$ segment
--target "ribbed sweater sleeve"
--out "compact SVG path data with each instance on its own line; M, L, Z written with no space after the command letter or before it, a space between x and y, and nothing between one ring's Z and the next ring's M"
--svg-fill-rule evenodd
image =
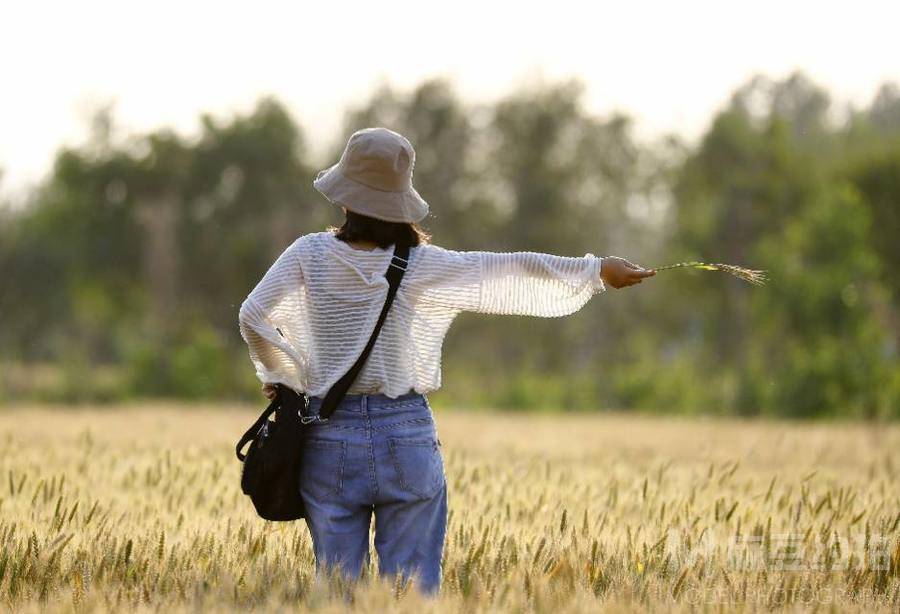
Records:
M556 317L568 315L578 311L593 295L606 290L600 274L602 259L589 253L581 257L568 257L536 252L516 252L456 251L428 245L418 266L416 281L422 301L460 311L472 311L480 313Z
M300 379L308 362L308 357L297 349L301 344L296 342L301 334L303 291L304 279L297 251L299 247L296 240L277 259L242 303L239 313L239 327L241 335L248 346L251 359L256 368L256 374L260 381L293 385Z

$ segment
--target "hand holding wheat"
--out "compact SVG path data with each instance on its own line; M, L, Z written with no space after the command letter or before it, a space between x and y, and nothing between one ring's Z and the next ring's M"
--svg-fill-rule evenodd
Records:
M617 257L612 256L603 258L601 268L601 276L604 282L617 289L640 283L645 278L655 275L655 271L638 266L625 259Z
M768 281L765 270L756 270L723 263L707 263L696 261L684 262L647 269L634 264L625 259L617 257L607 257L602 260L601 276L606 283L617 289L640 283L644 278L653 276L658 271L679 268L691 268L699 270L719 271L728 273L738 278L758 286L763 286Z

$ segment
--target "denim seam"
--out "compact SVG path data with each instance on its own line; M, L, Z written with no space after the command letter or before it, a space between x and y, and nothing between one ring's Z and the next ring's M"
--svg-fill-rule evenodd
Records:
M398 422L394 422L390 424L374 427L373 426L373 430L379 431L388 430L398 427L409 425L418 424L430 424L432 420L429 418L418 418L414 419L410 419Z
M375 409L387 409L402 408L414 406L424 406L431 409L427 396L423 394L419 394L419 396L398 402L388 401L375 405ZM347 398L339 404L334 411L349 411L357 414L361 413L362 399L367 398L366 402L368 407L368 398L364 395L360 397L359 402L355 399L351 401ZM320 409L323 402L318 399L310 403L310 410L316 410Z
M377 498L378 492L378 486L375 471L374 444L373 429L372 430L371 420L368 409L368 399L364 396L361 401L361 406L362 412L365 417L365 424L367 439L369 467L370 473L370 480L372 488L373 499Z
M366 426L337 425L330 422L321 425L323 431L315 431L318 432L328 432L334 430L349 430L364 431L366 430Z
M389 403L383 404L378 406L378 409L384 408L385 409L391 409L408 407L415 406L422 406L423 404L421 399L416 399L397 403Z
M317 432L327 432L333 430L345 430L366 431L368 427L373 431L382 431L404 426L415 424L431 424L432 418L415 418L378 426L359 426L335 424L332 422L321 424L322 431L314 431Z
M429 407L421 401L423 400L411 400L398 403L387 403L375 405L374 407L369 406L369 412L373 409L376 411L384 409L384 410L397 409L417 406L422 407ZM334 411L348 411L359 415L360 411L356 403L349 406L338 406ZM311 409L319 409L320 407L311 406Z

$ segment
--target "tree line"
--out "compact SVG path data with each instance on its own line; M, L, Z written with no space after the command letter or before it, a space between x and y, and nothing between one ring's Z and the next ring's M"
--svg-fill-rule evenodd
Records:
M237 312L245 296L275 258L296 236L337 224L341 213L311 188L315 172L337 160L349 134L358 128L380 124L406 134L417 149L414 183L433 211L423 224L445 248L623 256L649 267L682 260L727 262L769 270L770 284L762 289L713 273L666 271L635 289L598 296L577 314L561 320L461 314L445 340L443 391L434 395L439 403L574 409L597 407L748 415L900 417L900 292L900 89L887 83L866 108L837 110L827 92L800 73L778 80L757 76L735 91L695 144L673 137L640 143L627 115L596 116L583 109L583 84L576 80L517 90L491 105L466 103L444 79L428 80L405 92L382 85L361 105L348 109L326 160L314 160L301 124L277 98L262 98L251 112L224 118L203 115L195 138L164 129L141 135L121 135L110 107L96 113L88 142L58 151L51 172L20 207L0 206L0 394L5 399L116 400L136 395L193 398L258 398L258 386L237 327Z

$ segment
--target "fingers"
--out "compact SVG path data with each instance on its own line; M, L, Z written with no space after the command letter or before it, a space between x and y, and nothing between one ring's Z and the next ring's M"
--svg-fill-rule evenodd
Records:
M639 271L629 271L619 284L619 285L613 287L621 288L639 284L646 278L651 277L655 275L655 271L649 270L643 270Z
M642 279L634 278L628 278L614 284L613 286L615 289L619 289L627 287L641 283Z
M623 259L624 264L630 269L635 272L639 273L643 277L648 277L654 275L655 271L651 269L645 269L644 267L635 264L630 261ZM628 274L634 274L630 270Z
M645 278L654 276L656 271L641 269L639 270L631 270L627 272L626 277L629 281L633 281L638 283Z

